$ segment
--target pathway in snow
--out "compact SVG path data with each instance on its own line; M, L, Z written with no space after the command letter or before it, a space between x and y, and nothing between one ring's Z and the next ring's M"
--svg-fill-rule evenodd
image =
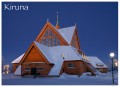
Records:
M109 71L107 74L100 74L96 76L88 76L85 74L84 74L80 77L79 77L76 75L68 75L64 74L59 77L39 77L35 79L34 80L33 76L27 77L23 77L23 78L19 76L15 76L12 74L6 75L2 75L2 84L5 85L112 85L112 81L111 74ZM115 83L117 86L118 82L118 75L119 74L115 73Z

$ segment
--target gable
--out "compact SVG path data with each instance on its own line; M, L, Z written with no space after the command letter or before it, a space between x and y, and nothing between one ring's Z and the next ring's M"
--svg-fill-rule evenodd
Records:
M42 30L36 39L36 41L41 43L42 44L46 45L47 46L51 46L64 45L68 45L68 44L64 38L58 33L56 28L51 24L48 22L47 22L45 26L44 26Z
M41 51L36 47L34 43L32 43L30 47L29 47L27 51L19 63L20 64L22 64L24 62L45 62L49 64L49 62Z
M36 48L33 46L29 52L28 56L27 54L25 61L24 59L24 62L45 62L45 60L42 55L38 52Z
M80 44L77 32L76 28L75 30L71 41L71 46L72 46L80 50Z
M40 42L40 43L45 45L48 46L56 46L62 44L60 43L64 43L62 41L54 31L49 27L46 28L46 29L39 40L37 41Z

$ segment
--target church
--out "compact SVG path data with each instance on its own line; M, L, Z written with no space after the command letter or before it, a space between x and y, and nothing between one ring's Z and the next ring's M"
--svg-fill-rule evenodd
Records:
M100 72L103 73L107 73L107 66L98 58L94 56L86 56L84 52L82 52L78 35L77 28L76 24L73 26L62 28L61 28L59 24L58 16L57 14L57 19L56 26L52 25L47 19L47 21L39 34L36 38L30 45L26 52L19 56L19 57L12 61L14 75L19 75L23 76L26 75L30 75L49 76L59 76L64 73L71 75L77 75L81 76L82 74L86 72L90 72L92 76L93 75L97 75L99 71Z

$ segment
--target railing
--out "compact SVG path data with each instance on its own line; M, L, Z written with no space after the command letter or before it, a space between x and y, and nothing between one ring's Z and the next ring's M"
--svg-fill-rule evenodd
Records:
M85 63L85 64L88 68L94 75L98 74L94 67L90 64Z

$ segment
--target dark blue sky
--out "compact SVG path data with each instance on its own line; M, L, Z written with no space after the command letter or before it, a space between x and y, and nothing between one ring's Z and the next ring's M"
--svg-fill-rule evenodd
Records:
M71 2L63 3L52 3L54 2L48 3L39 2L33 3L30 2L26 3L13 3L12 1L12 4L19 5L28 5L30 10L26 11L12 11L4 10L3 7L6 2L5 2L3 3L2 4L2 56L4 63L9 63L15 59L17 57L26 51L31 43L35 40L40 31L43 27L46 22L47 18L49 18L49 20L54 26L56 22L56 13L58 10L59 14L59 23L61 28L63 27L67 27L72 26L76 23L78 28L78 32L79 36L81 49L83 50L86 55L92 56L96 56L102 60L104 62L110 61L109 54L111 51L115 52L115 56L117 59L118 55L118 3L116 2L103 2L105 3L99 2L79 2L73 3L75 2L69 3Z

